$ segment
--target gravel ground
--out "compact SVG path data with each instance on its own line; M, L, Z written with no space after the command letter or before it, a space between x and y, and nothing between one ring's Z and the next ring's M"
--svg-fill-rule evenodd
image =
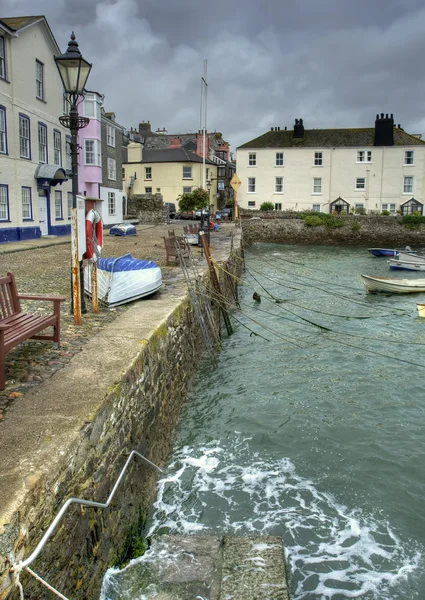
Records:
M17 282L18 291L25 294L58 295L67 297L61 308L61 347L55 351L50 342L28 341L10 351L6 358L6 389L0 392L0 421L5 418L7 407L34 386L49 378L71 361L73 356L81 350L89 338L105 327L118 315L127 309L129 305L125 305L114 308L101 307L98 314L91 313L91 303L86 298L87 312L83 317L83 324L75 328L70 310L70 243L15 252L0 255L0 273L13 272ZM179 264L165 267L165 253L163 237L168 235L168 231L174 229L177 236L183 234L183 227L187 222L176 221L169 225L163 224L155 226L137 226L137 235L128 238L109 236L105 233L103 257L117 257L130 252L134 258L152 260L162 268L164 286L159 293L167 293L167 286L181 274ZM23 309L41 312L51 312L52 303L22 302ZM211 233L211 247L214 254L214 243L224 236L229 236L233 223L222 225L220 232ZM192 247L193 257L200 257L200 250L196 247Z

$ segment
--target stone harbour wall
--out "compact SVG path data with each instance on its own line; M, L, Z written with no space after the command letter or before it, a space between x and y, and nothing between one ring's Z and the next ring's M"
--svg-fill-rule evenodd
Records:
M156 194L149 194L133 195L128 197L127 211L129 216L133 217L138 219L140 224L157 224L163 222L163 198L162 194L158 193Z
M116 384L110 388L94 413L86 416L66 447L58 447L49 439L43 440L44 444L52 443L51 456L60 456L49 471L32 474L19 508L0 533L0 600L20 598L9 569L9 558L19 561L33 550L67 498L73 497L105 502L131 450L136 450L158 465L162 465L171 449L174 429L191 379L202 354L202 337L188 296L178 302L168 316L153 329L147 339L140 340L139 350ZM99 597L102 578L107 568L122 561L133 549L134 541L141 533L155 495L158 473L136 457L128 470L109 509L91 509L73 505L65 515L54 535L31 567L64 595L75 600L93 600ZM50 599L54 596L24 571L21 576L26 600ZM231 304L234 296L234 280L223 272L217 271L223 284L222 290ZM238 246L223 267L238 275L241 269L240 250ZM218 313L216 309L213 313L217 320Z
M307 226L302 218L278 218L270 216L263 217L241 218L244 242L247 245L258 242L310 245L351 245L377 247L402 248L407 245L416 248L425 245L425 225L420 225L418 229L410 229L400 223L401 219L393 216L369 215L354 215L334 217L343 222L343 226L331 228L322 226L314 227Z

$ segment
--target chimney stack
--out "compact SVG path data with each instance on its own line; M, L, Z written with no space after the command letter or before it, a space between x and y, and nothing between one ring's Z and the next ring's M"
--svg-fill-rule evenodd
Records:
M303 138L304 134L304 132L303 119L295 119L294 132L293 137L296 138Z
M384 113L381 113L381 115L377 114L375 122L375 133L374 146L394 146L394 122L393 113L389 117L388 112L384 117Z

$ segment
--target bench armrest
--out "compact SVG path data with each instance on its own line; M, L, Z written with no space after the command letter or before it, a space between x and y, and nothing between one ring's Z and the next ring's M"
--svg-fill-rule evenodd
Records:
M57 301L62 302L66 300L66 297L43 296L35 295L27 295L19 294L18 297L21 300L30 300L51 301Z
M3 331L11 327L13 325L9 324L4 324L0 323L0 331Z

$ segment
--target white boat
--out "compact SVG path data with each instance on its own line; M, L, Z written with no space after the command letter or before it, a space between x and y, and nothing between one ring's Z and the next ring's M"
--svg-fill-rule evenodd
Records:
M98 299L110 307L133 301L156 292L162 286L162 273L160 268L152 261L141 260L133 258L130 253L119 258L100 258L97 263ZM90 297L92 293L91 265L85 266L84 275L85 291Z
M197 234L193 234L189 233L188 234L184 234L183 236L185 240L188 244L193 246L197 246L199 241L199 238Z
M400 251L397 257L394 257L400 261L405 262L411 262L418 263L425 262L425 257L415 254Z
M418 314L419 317L425 317L425 304L423 304L417 303L416 306L417 306Z
M362 280L367 292L379 292L402 293L406 293L425 292L425 278L419 279L394 279L361 275Z
M400 270L421 271L425 271L425 259L421 261L407 261L395 259L388 260L390 270Z

